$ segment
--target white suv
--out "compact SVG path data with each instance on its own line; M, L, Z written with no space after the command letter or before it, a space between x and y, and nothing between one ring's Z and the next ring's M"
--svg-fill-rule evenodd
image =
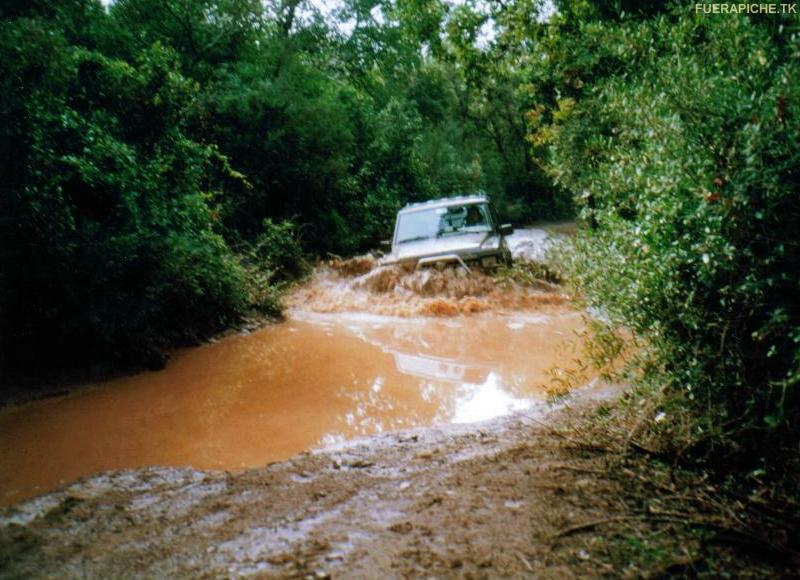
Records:
M511 256L504 237L513 233L512 225L498 223L496 213L485 196L465 196L436 200L422 203L410 204L398 212L390 253L387 257L389 263L414 263L418 267L439 263L456 263L469 271L471 265L478 264L486 269L510 262Z

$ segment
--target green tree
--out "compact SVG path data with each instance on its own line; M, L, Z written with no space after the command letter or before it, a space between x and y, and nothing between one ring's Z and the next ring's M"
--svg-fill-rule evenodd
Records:
M3 89L2 184L2 289L0 293L3 361L7 367L31 365L44 352L57 363L80 364L102 357L130 361L158 361L157 348L208 333L234 319L244 306L241 271L220 235L214 232L213 189L224 177L214 175L220 163L217 149L188 139L184 130L188 112L194 106L193 85L178 74L172 53L157 44L141 53L134 64L108 58L84 48L70 46L51 22L37 19L4 20L0 29Z
M703 18L678 12L649 19L587 22L549 44L551 66L541 86L553 86L561 98L543 104L531 118L531 139L549 149L550 175L577 197L583 218L594 226L580 240L573 268L580 287L591 303L605 308L611 318L646 338L653 360L654 378L678 400L697 412L699 441L713 444L734 433L723 448L750 460L782 452L784 445L795 443L800 416L800 324L797 232L800 207L797 191L800 162L796 146L800 131L798 61L798 41L790 20L765 22L755 18Z

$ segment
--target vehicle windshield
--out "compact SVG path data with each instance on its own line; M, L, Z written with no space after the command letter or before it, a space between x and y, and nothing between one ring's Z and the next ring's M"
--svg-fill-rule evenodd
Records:
M487 204L474 204L448 206L416 211L401 215L399 219L396 242L399 244L433 238L471 233L491 232L492 228Z

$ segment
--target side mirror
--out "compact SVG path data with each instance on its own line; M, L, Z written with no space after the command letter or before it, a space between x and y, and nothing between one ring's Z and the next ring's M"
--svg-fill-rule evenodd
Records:
M500 235L504 236L508 236L513 234L514 230L513 226L510 224L504 224L500 225L498 230Z

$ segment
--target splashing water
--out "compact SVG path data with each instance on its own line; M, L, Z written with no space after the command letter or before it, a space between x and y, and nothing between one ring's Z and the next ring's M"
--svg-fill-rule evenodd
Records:
M538 288L526 288L507 280L502 283L485 272L475 269L469 272L457 267L415 269L411 266L381 264L379 260L369 255L345 260L338 259L319 266L309 281L294 290L284 302L290 311L309 311L321 313L359 312L402 317L425 316L455 316L489 311L498 312L539 309L566 303L570 299L557 288L544 285Z

